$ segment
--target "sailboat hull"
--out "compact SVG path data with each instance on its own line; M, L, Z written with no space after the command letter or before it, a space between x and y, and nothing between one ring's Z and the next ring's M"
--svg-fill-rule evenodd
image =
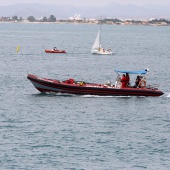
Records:
M112 52L110 51L103 51L95 50L91 50L92 54L105 55L112 55Z

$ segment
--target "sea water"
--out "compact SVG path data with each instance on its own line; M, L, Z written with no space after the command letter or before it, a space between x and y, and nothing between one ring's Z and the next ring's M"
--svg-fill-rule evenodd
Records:
M0 169L27 169L40 170L45 169L54 170L58 169L83 170L140 170L144 169L153 170L170 170L170 71L169 67L170 59L170 27L134 26L125 26L103 25L101 32L102 46L107 49L110 45L114 55L106 56L92 55L90 51L99 29L99 25L81 24L32 24L10 23L0 23L0 88ZM34 74L43 77L64 80L70 78L77 80L99 83L103 83L110 81L114 84L116 77L115 69L138 70L149 68L148 84L157 84L165 94L160 97L104 97L87 95L83 96L60 94L42 94L36 90L27 78L28 73ZM62 50L66 50L67 54L48 54L43 51L46 49L52 49L54 46ZM131 83L134 83L135 77L131 76ZM17 46L20 46L20 50L16 52Z

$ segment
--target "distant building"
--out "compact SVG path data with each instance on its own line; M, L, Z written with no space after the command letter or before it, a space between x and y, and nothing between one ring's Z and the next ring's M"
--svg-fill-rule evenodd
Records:
M81 16L80 18L81 15L79 14L75 14L74 17L69 17L69 20L81 20Z

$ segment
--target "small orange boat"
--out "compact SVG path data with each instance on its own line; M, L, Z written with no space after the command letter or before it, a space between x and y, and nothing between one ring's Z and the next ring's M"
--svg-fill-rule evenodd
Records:
M66 51L64 50L53 49L49 50L48 49L44 51L47 53L66 53Z

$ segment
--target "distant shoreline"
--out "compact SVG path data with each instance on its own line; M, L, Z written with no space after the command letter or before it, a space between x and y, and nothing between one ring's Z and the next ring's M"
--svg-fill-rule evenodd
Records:
M64 21L48 22L40 22L34 21L36 22L22 21L0 21L0 23L16 23L21 24L19 23L26 24L87 24L96 25L100 23L88 22L75 22L77 21L71 22ZM147 22L141 23L140 24L136 23L127 22L124 22L120 23L103 23L103 25L118 25L122 26L120 25L127 26L170 26L170 24L164 23L165 22L156 23L152 24Z

